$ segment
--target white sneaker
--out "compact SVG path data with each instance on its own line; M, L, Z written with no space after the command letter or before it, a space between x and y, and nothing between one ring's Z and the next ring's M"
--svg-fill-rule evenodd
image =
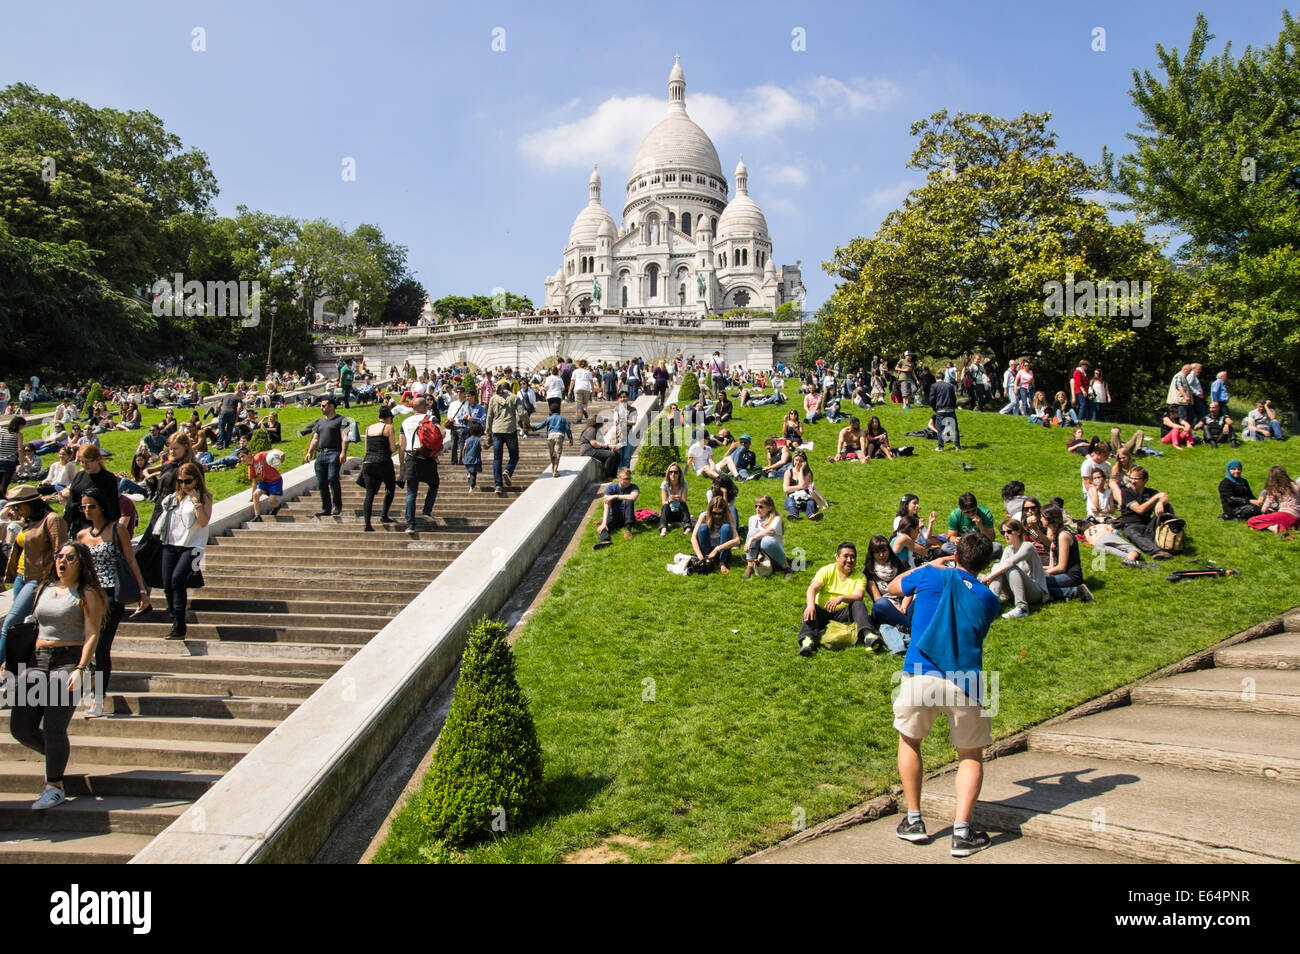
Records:
M1002 614L1002 619L1009 619L1024 618L1029 616L1028 612L1018 607L1006 613Z
M100 696L92 694L89 698L89 703L86 708L85 718L98 718L104 716L103 700Z
M666 527L660 528L659 537L666 537L668 531Z
M63 789L53 785L47 785L41 795L32 805L32 810L45 810L62 804L66 799Z
M1087 586L1081 584L1076 591L1076 599L1082 602L1089 603L1095 600L1094 594Z

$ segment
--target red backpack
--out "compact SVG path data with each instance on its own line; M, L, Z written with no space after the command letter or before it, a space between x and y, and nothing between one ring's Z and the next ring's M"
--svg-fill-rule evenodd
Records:
M443 448L444 434L433 415L426 415L416 429L416 439L422 456L435 457Z

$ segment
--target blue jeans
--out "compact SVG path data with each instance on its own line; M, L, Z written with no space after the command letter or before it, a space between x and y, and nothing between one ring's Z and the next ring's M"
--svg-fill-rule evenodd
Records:
M1090 413L1092 409L1092 402L1089 397L1081 393L1076 396L1076 411L1077 423L1081 423L1090 419Z
M782 545L775 537L769 535L748 542L746 549L746 560L752 562L756 560L760 549L770 558L775 569L780 570L787 566L788 560Z
M787 513L793 517L798 515L800 508L794 501L792 495L787 495L784 501L784 505ZM803 506L804 511L806 516L810 517L816 513L817 509L816 504L810 494Z
M1032 400L1029 388L1019 388L1017 391L1017 409L1016 413L1023 416L1029 416L1032 412Z
M409 469L406 473L405 504L405 524L407 528L415 526L415 509L420 481L417 469ZM436 462L432 462L432 479L426 481L426 492L422 510L423 517L431 517L440 484ZM424 476L430 476L426 466Z
M627 388L629 401L635 401L639 395L639 384L636 379L630 377L627 382Z
M315 462L315 474L317 479L322 511L342 510L342 495L340 479L340 460L338 451L320 451ZM334 500L331 504L331 494Z
M961 448L960 435L956 412L952 409L935 411L935 424L938 435L937 445L941 450L944 446L944 420L951 420L953 433L953 443L956 448Z
M228 446L231 442L234 426L236 422L236 416L234 412L222 412L219 416L219 434L217 444L218 449Z
M494 487L500 488L502 484L502 466L503 448L508 449L509 456L505 471L508 476L513 476L518 460L519 453L517 433L492 434L493 460L493 477Z
M874 602L872 609L872 618L877 627L888 624L903 629L910 628L911 622L910 615L902 613L891 600L883 596Z
M135 493L148 497L150 492L144 487L127 478L121 478L119 481L119 494Z
M164 592L166 597L168 613L178 631L184 634L186 627L186 620L188 591L188 582L195 552L194 548L164 545L162 550L161 565Z
M716 540L711 537L707 524L701 523L696 530L696 538L702 551L706 556L723 540L732 538L733 533L731 524L723 523L717 533ZM727 548L717 555L722 565L729 565L731 558L731 548Z
M1047 574L1046 579L1049 598L1054 601L1068 600L1074 598L1077 592L1077 585L1073 584L1068 573L1058 573L1056 574Z
M0 661L3 661L8 631L12 625L20 623L30 615L40 583L38 579L26 580L22 574L17 574L12 587L12 602L9 610L0 626Z

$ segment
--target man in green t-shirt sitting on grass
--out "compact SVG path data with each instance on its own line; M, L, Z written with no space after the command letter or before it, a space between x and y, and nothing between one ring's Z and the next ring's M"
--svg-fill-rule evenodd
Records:
M861 639L871 630L869 609L864 600L866 585L864 574L856 570L857 554L855 544L843 541L837 549L835 561L821 568L814 577L807 591L803 620L798 639L800 655L809 656L815 652L829 622L854 623Z
M957 508L952 511L948 518L948 540L943 544L942 553L948 555L956 554L956 541L968 533L977 533L986 537L992 544L994 558L999 557L1002 547L996 539L996 524L992 512L986 507L978 504L974 494L966 492L960 495Z

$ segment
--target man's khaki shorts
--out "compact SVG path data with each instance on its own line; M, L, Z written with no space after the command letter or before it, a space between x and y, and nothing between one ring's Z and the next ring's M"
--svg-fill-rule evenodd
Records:
M923 739L928 735L937 716L941 713L946 714L952 744L959 749L972 749L981 748L991 743L991 719L981 706L963 692L954 682L932 674L916 675L904 674L894 700L894 728L903 735L915 739Z

